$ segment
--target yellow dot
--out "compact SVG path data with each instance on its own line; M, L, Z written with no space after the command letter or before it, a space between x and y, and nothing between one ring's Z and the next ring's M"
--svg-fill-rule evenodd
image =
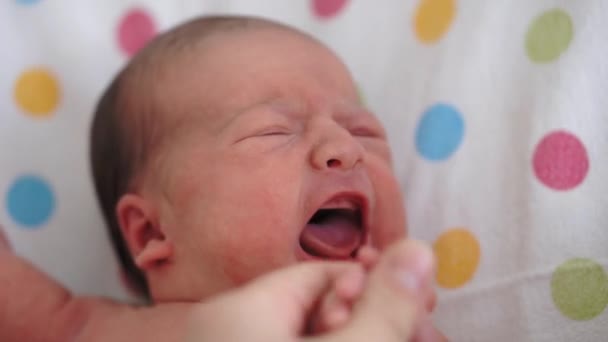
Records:
M415 31L419 40L426 43L433 43L440 39L447 31L453 19L456 9L455 0L421 0L415 14Z
M480 258L480 246L475 236L467 230L462 228L455 228L442 233L436 241L433 246L437 259L438 264L437 273L437 281L439 285L445 288L456 288L461 286L471 280L478 266Z
M38 117L50 116L57 106L59 101L60 93L59 85L55 77L47 70L40 68L33 68L25 71L20 75L15 84L14 91L15 100L18 106L28 114Z

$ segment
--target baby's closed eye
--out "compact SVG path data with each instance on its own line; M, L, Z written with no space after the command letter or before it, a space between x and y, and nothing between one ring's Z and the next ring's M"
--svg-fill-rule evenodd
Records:
M289 135L293 133L293 129L290 128L282 125L275 125L273 126L267 127L262 129L254 134L253 135L253 136L262 137L274 136Z
M383 139L384 137L383 133L376 129L372 127L364 126L357 126L359 127L354 127L349 130L352 135L356 137L369 138L374 138Z
M289 136L295 134L296 128L290 120L274 113L257 112L256 115L246 114L246 117L238 123L236 144L238 143L252 139L267 138L272 138Z

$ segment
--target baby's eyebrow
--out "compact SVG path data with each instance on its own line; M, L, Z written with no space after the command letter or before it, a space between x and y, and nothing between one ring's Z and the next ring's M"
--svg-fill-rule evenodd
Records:
M282 115L290 119L295 118L302 115L296 109L297 107L289 104L288 102L276 97L268 97L268 98L249 105L248 106L239 108L234 110L229 114L229 118L223 122L218 131L223 131L237 123L245 118L247 118L256 112L263 109L269 109L277 114Z
M255 110L264 106L264 101L260 102L257 102L246 107L243 107L232 110L231 113L228 114L229 118L223 122L218 131L222 131L231 126L236 122L238 122L243 116L247 116L247 114Z
M382 123L374 113L368 109L361 107L356 108L351 108L350 110L341 112L334 119L346 127L356 128L352 126L369 126L381 136L386 138L386 132Z
M247 117L257 110L264 109L270 109L275 113L283 116L289 119L301 119L307 117L314 108L312 104L303 100L299 100L285 96L284 92L279 93L273 93L261 100L247 106L235 110L221 127L222 130L230 126L244 117ZM335 104L331 110L331 115L333 119L342 124L348 126L364 123L370 123L376 126L382 127L380 123L372 111L358 104L343 102Z
M336 120L343 120L348 122L351 121L355 121L359 120L363 118L368 119L377 123L379 122L375 114L370 110L366 108L359 105L349 105L339 108L334 115L335 115Z

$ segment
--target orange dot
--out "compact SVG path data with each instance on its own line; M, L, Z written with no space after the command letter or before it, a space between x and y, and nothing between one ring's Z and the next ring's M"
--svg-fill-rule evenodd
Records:
M60 93L59 85L56 79L48 70L40 68L32 68L23 72L15 82L14 91L14 95L15 101L20 108L30 115L38 117L50 116L57 106L59 101Z
M453 19L456 9L455 0L421 0L415 14L415 33L419 40L426 43L433 43L440 39L448 30Z
M475 273L479 263L480 257L480 246L477 240L473 234L464 228L455 228L442 233L435 242L433 246L437 259L438 266L437 271L437 281L439 285L445 288L456 288L461 286L471 280Z

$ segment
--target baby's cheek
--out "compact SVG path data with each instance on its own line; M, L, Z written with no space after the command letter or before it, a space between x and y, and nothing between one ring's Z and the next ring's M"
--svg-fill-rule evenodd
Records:
M280 234L276 230L272 231L259 228L231 237L229 242L220 250L221 255L219 260L223 260L224 272L229 279L236 285L245 283L259 276L279 268L285 267L295 261L293 248L289 242L290 238L284 234Z
M373 214L372 213L374 222L371 233L373 242L376 247L381 250L385 247L398 240L403 238L407 235L407 231L404 205L403 198L399 185L391 168L387 165L383 165L370 170L370 176L375 190L376 200L376 205Z

